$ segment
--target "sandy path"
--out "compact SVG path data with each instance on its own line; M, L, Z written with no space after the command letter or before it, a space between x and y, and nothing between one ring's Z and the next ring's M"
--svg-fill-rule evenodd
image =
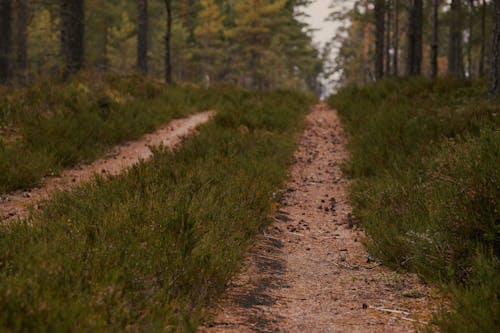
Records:
M218 306L214 320L201 328L201 332L406 332L415 330L415 320L424 321L430 318L430 304L435 304L430 296L431 291L419 283L417 277L407 274L398 274L368 259L361 242L364 236L362 232L353 227L347 195L349 181L341 174L340 165L347 156L344 136L336 112L317 105L308 117L309 125L304 134L295 157L287 192L282 200L282 207L276 219L253 248L244 265L245 271L233 279L223 299Z
M80 165L74 168L65 170L59 175L44 178L40 187L32 189L28 192L16 192L0 197L0 222L26 216L29 212L29 207L34 205L37 209L37 203L56 191L70 188L83 182L89 181L95 173L113 175L117 174L132 166L140 160L148 159L152 154L150 147L160 146L161 145L171 148L180 143L182 138L191 134L200 125L209 121L215 113L212 110L192 115L186 118L174 120L159 129L153 133L147 134L140 139L136 141L127 142L116 147L104 157L89 164Z

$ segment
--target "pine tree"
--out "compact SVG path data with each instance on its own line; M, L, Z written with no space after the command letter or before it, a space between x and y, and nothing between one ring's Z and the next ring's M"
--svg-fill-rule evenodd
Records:
M375 27L376 31L375 36L375 77L377 80L381 79L384 75L384 54L385 22L385 0L376 0L374 14L375 12Z
M450 13L451 17L449 30L450 29L449 41L448 54L448 74L455 76L463 76L464 74L462 48L463 33L462 32L462 11L461 0L452 0Z
M431 77L436 79L438 72L438 52L439 42L438 38L439 24L439 0L432 0L432 33L431 42L430 59Z
M214 0L200 0L201 9L198 13L197 20L198 25L195 29L194 33L199 45L197 52L196 52L201 64L203 74L208 82L214 79L219 80L219 75L218 74L221 69L223 63L224 53L223 43L222 39L224 27L223 23L224 19L222 15L219 7Z
M10 81L12 69L11 67L12 39L12 0L0 0L0 84L4 84Z
M28 19L28 15L27 0L17 0L17 24L16 43L17 45L16 60L18 79L21 84L25 83L28 63L27 62L27 39Z
M61 49L64 60L65 76L67 76L75 73L83 67L84 61L84 0L61 0L60 8L61 24Z
M500 97L500 0L493 0L493 20L494 24L493 35L492 56L491 79L490 89L489 92L491 97L496 98Z
M265 54L268 50L272 39L273 26L278 22L273 19L280 15L280 12L284 7L286 0L281 0L274 2L267 0L243 0L239 2L234 5L235 14L235 27L228 32L228 37L233 41L234 49L234 53L239 59L236 70L238 66L244 75L239 77L240 83L244 86L259 89L263 88L265 74L261 64Z
M406 72L408 76L421 75L422 54L423 22L423 0L410 0L408 18L408 31L407 54L407 63Z
M137 31L137 66L143 73L147 73L148 71L147 55L148 49L148 0L138 0L137 3L138 18Z

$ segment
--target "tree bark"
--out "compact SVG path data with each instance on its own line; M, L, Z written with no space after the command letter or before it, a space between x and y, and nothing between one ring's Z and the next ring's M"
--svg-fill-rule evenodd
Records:
M12 0L0 0L0 84L5 84L9 82L11 78L12 69L11 66L12 42Z
M407 57L406 73L410 76L416 76L421 75L422 54L423 22L423 0L409 0L409 7L408 30Z
M61 20L61 49L64 62L64 77L67 77L79 71L83 67L84 61L84 0L61 0L60 12Z
M171 56L171 39L172 19L172 15L171 0L165 0L166 9L167 17L166 25L165 44L165 80L167 84L173 83L172 75Z
M141 72L146 73L148 72L147 54L148 50L148 5L147 0L138 0L138 25L137 32L137 66Z
M469 78L472 78L474 75L474 71L472 61L472 50L473 44L472 46L473 26L473 20L475 8L474 4L474 0L469 0L469 6L470 8L468 24L468 32L469 34L467 46L467 73Z
M387 20L386 35L385 56L385 70L386 76L390 76L391 70L391 32L392 10L392 0L387 0L386 14Z
M430 58L431 78L435 79L438 74L438 55L439 39L438 35L439 23L439 0L432 0L432 32L431 43Z
M494 24L493 33L492 56L491 72L490 79L491 80L489 93L491 98L496 98L500 97L500 0L493 0L493 20Z
M23 84L26 82L27 70L28 65L27 62L27 19L28 21L27 4L28 0L18 0L17 5L18 5L17 20L17 65L18 77L19 83Z
M482 0L481 19L481 43L478 73L480 77L484 77L485 75L485 67L486 45L486 0Z
M399 0L395 0L394 11L395 22L394 23L394 28L393 39L394 37L393 45L394 49L393 60L393 74L396 78L399 74L399 21Z
M450 25L449 45L448 62L448 73L449 75L462 77L464 75L462 47L462 43L463 35L462 37L461 6L461 0L452 0L451 4L450 17L451 18Z
M381 79L384 75L384 56L385 20L385 0L375 0L375 19L376 23L375 46L375 76L376 80Z

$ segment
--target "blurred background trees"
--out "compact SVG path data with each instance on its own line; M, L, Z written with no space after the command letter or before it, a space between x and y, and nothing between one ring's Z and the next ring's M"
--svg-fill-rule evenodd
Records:
M411 75L421 75L432 77L447 75L469 78L491 76L496 77L492 66L495 62L493 45L494 39L491 33L494 29L494 24L499 22L498 16L494 19L494 7L499 0L355 0L351 9L340 13L336 12L332 15L336 20L340 17L347 22L345 27L333 38L339 47L338 54L333 61L334 77L342 86L351 83L363 84L385 76ZM340 3L340 0L332 0L332 3ZM384 29L386 36L384 41L382 36ZM376 51L383 46L385 50ZM382 71L382 62L386 64Z
M306 27L297 17L297 8L309 1L299 0L138 0L131 1L111 0L0 0L0 83L22 83L29 82L41 76L69 76L82 68L103 72L121 72L140 71L157 78L173 82L216 82L235 83L247 88L270 89L289 87L305 90L319 89L316 78L322 70L322 62ZM171 25L166 19L171 12Z

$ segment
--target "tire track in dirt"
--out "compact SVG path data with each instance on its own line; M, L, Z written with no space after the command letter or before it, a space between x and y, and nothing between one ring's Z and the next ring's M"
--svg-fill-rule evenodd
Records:
M48 176L43 179L41 186L27 191L19 191L0 196L0 223L4 223L14 219L26 217L29 213L30 205L37 210L39 201L46 199L52 194L57 191L70 189L81 183L89 181L95 174L108 175L116 175L131 167L140 160L146 160L152 156L151 147L163 146L168 148L172 148L180 143L183 138L193 134L197 127L207 122L216 114L213 110L194 114L188 117L174 120L152 133L145 135L137 141L126 142L115 147L105 156L89 164L82 164L70 169L66 169L56 176Z
M433 291L420 283L415 275L397 273L371 260L362 246L363 232L357 228L351 214L351 208L347 200L349 181L341 172L340 166L348 156L345 145L346 141L337 113L318 104L307 117L308 124L296 153L286 193L281 201L282 207L274 221L259 239L244 263L244 271L233 279L218 306L213 320L200 329L201 332L405 332L414 331L417 325L429 320L436 309L436 300L431 297Z

